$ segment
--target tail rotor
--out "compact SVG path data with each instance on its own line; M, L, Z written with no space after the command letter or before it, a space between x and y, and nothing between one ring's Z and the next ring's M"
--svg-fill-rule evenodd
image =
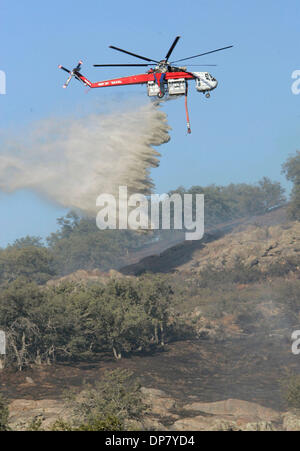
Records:
M80 75L81 75L79 71L80 71L82 64L83 64L81 60L80 60L75 68L74 67L71 71L61 65L58 66L58 67L69 74L69 76L67 80L63 86L63 88L67 88L72 78L74 77L78 80L82 82Z

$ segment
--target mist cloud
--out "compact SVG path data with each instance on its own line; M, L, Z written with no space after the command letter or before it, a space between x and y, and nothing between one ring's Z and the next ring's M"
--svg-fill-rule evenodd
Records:
M152 103L116 113L102 114L94 114L78 119L47 119L36 122L23 137L8 137L1 143L0 158L0 189L8 193L21 189L30 189L40 193L64 207L79 209L88 214L94 214L96 210L96 199L101 193L118 194L119 185L128 185L128 191L149 194L153 189L153 184L149 174L151 168L158 166L160 154L152 147L161 145L169 140L168 127L166 115Z

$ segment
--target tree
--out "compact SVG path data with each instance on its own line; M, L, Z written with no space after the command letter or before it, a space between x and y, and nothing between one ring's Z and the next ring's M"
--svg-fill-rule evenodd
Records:
M38 246L29 245L21 246L18 244L13 246L9 246L5 249L0 251L0 283L13 281L19 277L24 277L29 281L34 281L41 284L45 282L55 275L53 268L53 257L51 252L47 248Z
M149 343L150 333L150 320L143 307L136 289L131 282L113 280L99 293L95 295L90 308L91 315L94 319L95 334L98 336L97 342L103 340L108 346L117 360L121 358L124 352L131 352L135 350L144 348Z
M44 245L42 241L42 238L37 236L31 236L27 235L26 237L23 237L14 241L13 244L8 246L9 247L20 248L29 247L27 246L32 247L32 246L41 248L45 246Z
M41 313L44 325L43 332L44 355L48 354L47 359L49 363L58 360L76 360L90 358L95 350L96 344L96 336L94 332L95 326L94 327L95 318L92 318L89 310L92 302L92 292L87 286L79 286L73 283L67 282L61 284L46 291L46 300L41 307ZM102 346L98 346L98 349Z
M285 190L281 186L280 182L272 182L268 177L264 177L257 183L263 195L263 199L264 207L266 211L272 208L283 205L285 203L286 199L284 195Z
M292 373L293 372L287 372L287 374L285 378L281 380L281 389L283 393L284 398L288 407L291 408L300 409L300 375Z
M173 291L171 287L164 278L162 275L144 275L139 282L139 291L145 310L151 321L154 334L154 343L164 346L165 342L165 334L169 317L170 308Z
M56 272L62 275L81 269L87 270L97 268L104 270L119 266L121 258L127 256L128 251L137 249L146 243L149 238L141 234L128 230L99 230L94 219L83 217L79 217L76 213L70 212L64 217L58 219L59 230L48 237L47 241L49 248L53 253Z
M193 194L193 209L195 206L195 194L204 194L205 198L205 226L213 226L223 222L242 217L248 217L254 215L263 214L271 208L277 206L281 206L285 202L284 191L279 182L272 182L269 178L265 177L256 184L248 184L244 183L236 184L230 184L226 186L209 185L205 187L199 186L194 186L187 190L181 187L169 194L178 193L182 196L185 194Z
M287 180L291 181L293 183L293 187L291 195L290 203L288 209L288 213L290 218L296 220L300 220L300 151L296 151L296 155L289 157L282 167L282 171L286 176Z
M92 285L65 282L53 287L42 287L24 278L20 278L3 286L0 292L0 328L6 333L7 343L6 365L16 366L19 371L29 365L53 364L57 361L74 361L92 358L97 353L110 351L117 360L125 354L146 349L155 343L163 346L166 326L168 320L169 288L159 281L151 288L151 281L137 285L136 281L128 280L112 280L105 285L98 284Z
M35 361L35 358L40 354L42 347L42 331L43 329L42 318L40 314L40 308L42 303L45 298L45 293L34 283L30 283L24 279L17 279L0 292L0 323L1 329L5 331L7 339L7 361L11 364L15 364L20 371L28 364Z

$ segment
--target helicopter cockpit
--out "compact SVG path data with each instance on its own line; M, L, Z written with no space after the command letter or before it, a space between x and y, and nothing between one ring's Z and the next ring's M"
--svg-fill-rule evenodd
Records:
M207 72L193 72L193 76L194 74L196 78L196 88L198 92L200 92L204 93L212 90L216 88L218 84L217 80L210 74Z

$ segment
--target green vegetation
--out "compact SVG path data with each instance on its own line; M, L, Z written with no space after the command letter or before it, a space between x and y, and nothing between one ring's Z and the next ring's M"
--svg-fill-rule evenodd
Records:
M145 235L128 231L99 231L94 221L70 212L67 216L58 219L59 230L47 238L47 247L39 237L27 237L17 240L6 248L0 250L0 328L7 333L7 353L4 364L21 370L30 365L52 364L56 362L86 360L100 357L104 353L108 353L117 360L128 354L158 350L170 341L194 336L194 326L182 316L180 310L183 304L187 306L205 297L214 298L216 291L225 290L227 294L213 303L213 310L225 311L234 304L235 297L231 291L234 284L245 284L262 282L269 276L276 277L298 268L298 261L287 260L284 265L269 267L269 274L261 273L255 266L248 268L239 261L234 268L218 271L208 266L198 274L197 280L188 285L185 280L179 287L174 276L145 275L137 279L110 280L104 283L77 283L65 282L49 286L45 284L48 280L79 269L107 269L118 265L129 252L140 248L160 235ZM213 225L239 217L262 213L285 202L283 191L279 183L263 178L257 185L238 184L225 187L211 186L205 188L197 186L187 190L180 188L176 192L193 194L205 193L207 223ZM247 318L244 306L239 318Z
M102 416L99 418L94 418L84 423L82 423L76 426L63 420L57 420L52 427L51 431L69 432L72 431L90 431L94 432L101 431L121 431L125 430L122 423L115 417L108 417L104 418Z
M106 371L102 378L94 386L88 385L84 385L82 391L78 393L74 391L70 392L66 395L66 405L71 412L71 419L67 421L59 418L51 427L51 431L121 431L130 429L130 423L141 421L148 406L143 401L140 384L130 371L126 370L113 370L111 371ZM42 431L42 421L38 418L34 418L27 426L27 431Z
M24 277L29 281L33 281L40 284L44 283L56 274L53 268L53 263L54 257L50 250L40 245L27 244L26 240L18 240L14 245L10 246L5 249L0 251L0 283L12 282L19 277Z
M283 165L283 172L286 176L287 179L293 183L293 187L290 202L288 209L289 214L290 218L296 220L300 220L300 151L297 151L295 156L289 157L287 161Z
M294 280L292 281L283 281L278 287L276 298L275 298L280 306L284 309L287 316L292 324L298 324L299 320L300 304L300 280Z
M1 394L0 395L0 431L7 431L8 429L8 423L9 415L8 404Z
M173 232L157 231L151 234L142 234L127 230L110 230L100 231L97 227L94 219L83 218L72 211L64 217L57 219L59 229L47 238L47 247L39 237L27 237L19 239L5 249L0 249L0 283L11 282L19 277L24 277L28 280L42 284L54 276L62 276L80 269L90 270L95 268L105 271L109 269L118 267L122 261L126 264L126 257L128 253L142 248L148 243L161 237L165 239ZM264 178L255 185L243 184L232 184L224 187L212 185L207 187L195 186L187 190L180 186L175 192L182 194L195 194L200 193L205 195L205 216L206 226L212 226L241 217L245 217L263 213L274 207L283 205L285 201L284 190L278 182L272 182L269 178Z
M35 365L52 365L58 362L73 362L98 360L108 356L117 360L130 355L161 351L171 341L186 339L217 340L232 339L235 334L259 334L263 329L265 337L274 329L282 329L282 324L295 324L299 323L300 283L296 276L299 272L300 262L296 254L261 269L254 259L249 267L238 257L233 268L225 264L222 270L213 266L193 267L191 271L163 274L144 274L140 277L104 278L96 282L49 281L79 269L107 269L118 265L129 252L139 249L159 235L144 235L126 231L99 231L93 221L70 212L66 217L58 219L59 230L48 238L46 246L40 238L27 236L0 250L0 329L5 331L7 339L7 353L0 364L20 371ZM141 423L146 410L138 383L129 371L117 370L106 373L94 386L85 385L82 392L69 395L68 402L73 412L72 420L58 419L51 428L56 431L122 431ZM206 200L206 222L212 226L241 217L263 213L283 204L285 200L280 184L264 178L256 185L230 185L226 187L193 187L189 190L179 189L182 194L204 193ZM300 408L300 386L299 377L294 376L285 381L284 395L290 407ZM7 430L8 410L6 401L0 397L0 430ZM42 420L38 417L32 420L26 429L35 431L42 430ZM297 181L287 162L285 167L289 178ZM297 206L293 197L290 210L296 212ZM266 322L265 311L271 312Z
M63 283L51 288L40 287L35 283L20 278L7 285L0 293L0 327L6 332L8 344L7 348L6 365L14 365L20 370L31 364L54 363L58 361L73 361L90 359L104 352L110 352L117 360L127 353L146 351L164 346L165 340L175 339L170 319L170 302L172 294L171 288L163 277L149 276L139 280L111 280L105 285L83 285L71 283Z
M283 395L288 408L300 409L300 375L292 374L294 373L289 373L281 382Z
M85 384L82 388L80 392L71 391L66 394L66 407L68 408L70 419L66 420L59 417L51 427L51 431L122 431L131 429L141 422L148 407L144 402L139 381L134 377L133 373L127 370L118 369L105 372L100 380L94 386ZM28 431L43 431L42 422L41 418L36 417L31 420L26 429Z
M104 270L116 267L122 259L130 252L140 248L152 239L147 235L125 230L108 230L102 231L97 228L95 219L81 218L74 212L70 212L66 217L58 218L59 229L56 233L52 233L47 240L48 248L53 258L53 269L57 275L64 275L79 269L85 269L87 270L97 268Z
M211 185L206 187L194 186L187 190L182 186L170 193L178 193L182 195L187 194L204 194L205 198L205 223L206 227L214 226L224 222L239 218L262 214L275 207L283 206L286 201L284 194L284 190L281 186L279 182L272 182L269 178L265 177L255 185L245 184L231 184L227 186L223 186Z
M232 268L225 268L221 270L216 269L212 266L208 266L200 272L197 280L197 284L199 288L209 288L213 289L217 286L222 285L226 286L233 284L242 284L256 282L265 278L266 274L262 273L256 266L250 267L244 265L243 262L237 262Z
M127 421L137 421L141 419L147 407L143 401L140 383L133 377L133 373L127 370L113 370L105 373L103 378L93 386L85 386L82 392L77 396L73 394L69 395L68 403L71 406L75 416L75 426L80 427L84 424L89 427L109 422L112 426L124 429Z

